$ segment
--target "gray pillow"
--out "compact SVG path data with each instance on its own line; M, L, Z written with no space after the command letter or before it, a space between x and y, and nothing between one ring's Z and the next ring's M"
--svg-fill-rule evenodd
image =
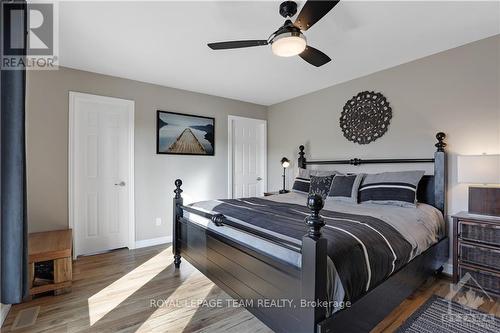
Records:
M339 172L334 170L331 171L327 170L315 170L300 168L298 168L298 170L297 177L305 179L310 179L311 176L327 176L339 174Z
M333 179L329 194L327 199L335 201L341 201L354 203L358 203L358 191L362 180L365 174L355 174L349 175L337 174Z
M321 177L327 176L339 174L339 172L334 170L310 170L310 175L313 176L323 176Z
M365 176L359 189L359 196L360 202L395 205L405 207L415 207L416 203L417 186L425 172L416 170L416 171L387 172L376 174L369 174Z
M310 179L310 170L308 169L298 168L298 173L297 177L305 179Z

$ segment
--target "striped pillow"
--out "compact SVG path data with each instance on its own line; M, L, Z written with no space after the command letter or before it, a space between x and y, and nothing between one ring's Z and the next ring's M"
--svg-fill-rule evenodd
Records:
M304 193L309 193L310 187L310 179L308 178L304 178L297 176L299 177L296 177L293 184L292 189L293 192Z
M313 170L298 168L298 172L292 187L292 191L302 193L310 193L310 180L312 176L332 176L339 173L336 171L317 170Z
M416 203L417 188L418 184L425 172L423 171L403 171L399 172L387 172L376 174L370 174L366 175L359 189L359 201L367 203L386 204L408 207L415 207Z

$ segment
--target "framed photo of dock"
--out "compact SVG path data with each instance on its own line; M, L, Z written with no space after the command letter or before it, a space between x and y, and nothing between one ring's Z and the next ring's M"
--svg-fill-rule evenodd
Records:
M185 114L157 110L157 154L197 155L202 155L213 156L215 149L215 118Z

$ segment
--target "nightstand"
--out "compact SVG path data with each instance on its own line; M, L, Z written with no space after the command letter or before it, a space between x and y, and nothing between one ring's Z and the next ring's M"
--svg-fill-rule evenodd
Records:
M457 283L465 274L469 273L485 291L500 294L500 217L482 215L470 214L466 212L461 212L453 216L453 282Z

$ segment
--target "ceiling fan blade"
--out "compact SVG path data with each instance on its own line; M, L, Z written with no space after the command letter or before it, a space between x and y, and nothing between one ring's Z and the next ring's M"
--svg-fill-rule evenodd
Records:
M331 61L330 57L325 54L322 52L310 46L307 46L305 50L301 53L299 55L302 59L314 66L319 67Z
M316 23L322 18L332 9L338 4L339 0L308 0L304 5L301 10L294 23L294 25L303 31L307 30Z
M224 42L208 43L207 46L214 50L229 49L241 48L259 46L267 45L268 44L267 40L244 40L240 41L230 41Z

